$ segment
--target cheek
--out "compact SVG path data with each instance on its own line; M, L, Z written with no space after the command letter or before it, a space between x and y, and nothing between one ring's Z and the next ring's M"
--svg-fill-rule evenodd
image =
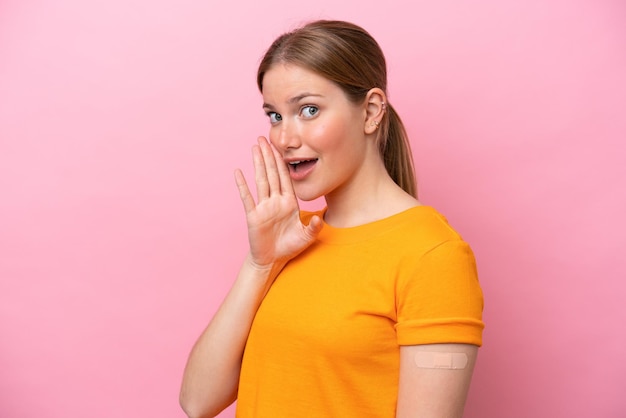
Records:
M280 131L278 128L271 126L268 131L267 138L271 144L275 147L280 150L280 144L279 137Z
M268 130L267 138L272 145L277 146L276 137L276 135L273 129L270 128L269 132Z
M347 126L339 121L331 121L333 120L321 123L314 127L309 132L309 138L313 144L314 143L316 147L328 151L338 149L345 145L350 134L350 132Z

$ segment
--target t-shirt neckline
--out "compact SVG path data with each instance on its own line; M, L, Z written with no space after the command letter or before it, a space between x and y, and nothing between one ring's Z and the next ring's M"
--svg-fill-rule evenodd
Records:
M381 219L357 226L347 227L334 227L324 221L323 217L327 209L325 208L315 213L323 219L323 227L317 239L322 242L332 244L345 244L358 242L368 240L388 231L403 226L409 221L414 222L415 216L422 216L435 212L433 207L426 205L418 205Z

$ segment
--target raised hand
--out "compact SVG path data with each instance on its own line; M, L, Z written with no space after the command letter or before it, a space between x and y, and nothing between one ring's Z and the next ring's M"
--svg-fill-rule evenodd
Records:
M297 200L286 165L277 150L270 146L266 138L259 136L258 145L253 146L253 158L257 191L257 202L252 196L241 170L235 172L236 181L246 214L250 247L251 261L260 267L270 267L277 263L284 263L297 255L312 243L322 227L322 220L316 216L311 219L309 225L302 224L299 215L299 209Z

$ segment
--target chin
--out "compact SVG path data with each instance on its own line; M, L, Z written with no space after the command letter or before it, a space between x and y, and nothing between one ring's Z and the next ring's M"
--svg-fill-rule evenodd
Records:
M324 194L322 193L311 191L300 190L300 191L296 189L295 194L298 199L302 201L308 202L313 201L324 196Z
M317 199L323 196L321 195L303 195L296 193L297 198L302 201L309 202Z

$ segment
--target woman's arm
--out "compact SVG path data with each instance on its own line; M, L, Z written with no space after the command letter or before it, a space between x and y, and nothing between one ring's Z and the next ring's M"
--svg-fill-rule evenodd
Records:
M312 243L322 227L321 219L314 217L308 225L303 225L300 220L297 199L293 190L288 170L279 153L269 145L266 139L261 137L253 150L257 196L256 203L251 194L241 171L236 172L235 177L246 214L250 251L233 286L215 315L192 349L184 373L179 402L187 415L194 418L214 416L235 400L244 348L255 314L267 291L284 265Z
M213 417L233 402L236 398L241 362L244 348L254 316L266 291L268 279L274 274L270 269L265 269L255 266L248 257L244 263L234 284L217 312L192 349L185 370L180 395L180 402L183 409L190 418Z
M461 418L462 416L478 351L478 346L465 344L434 344L428 345L400 346L400 377L398 401L397 418Z

